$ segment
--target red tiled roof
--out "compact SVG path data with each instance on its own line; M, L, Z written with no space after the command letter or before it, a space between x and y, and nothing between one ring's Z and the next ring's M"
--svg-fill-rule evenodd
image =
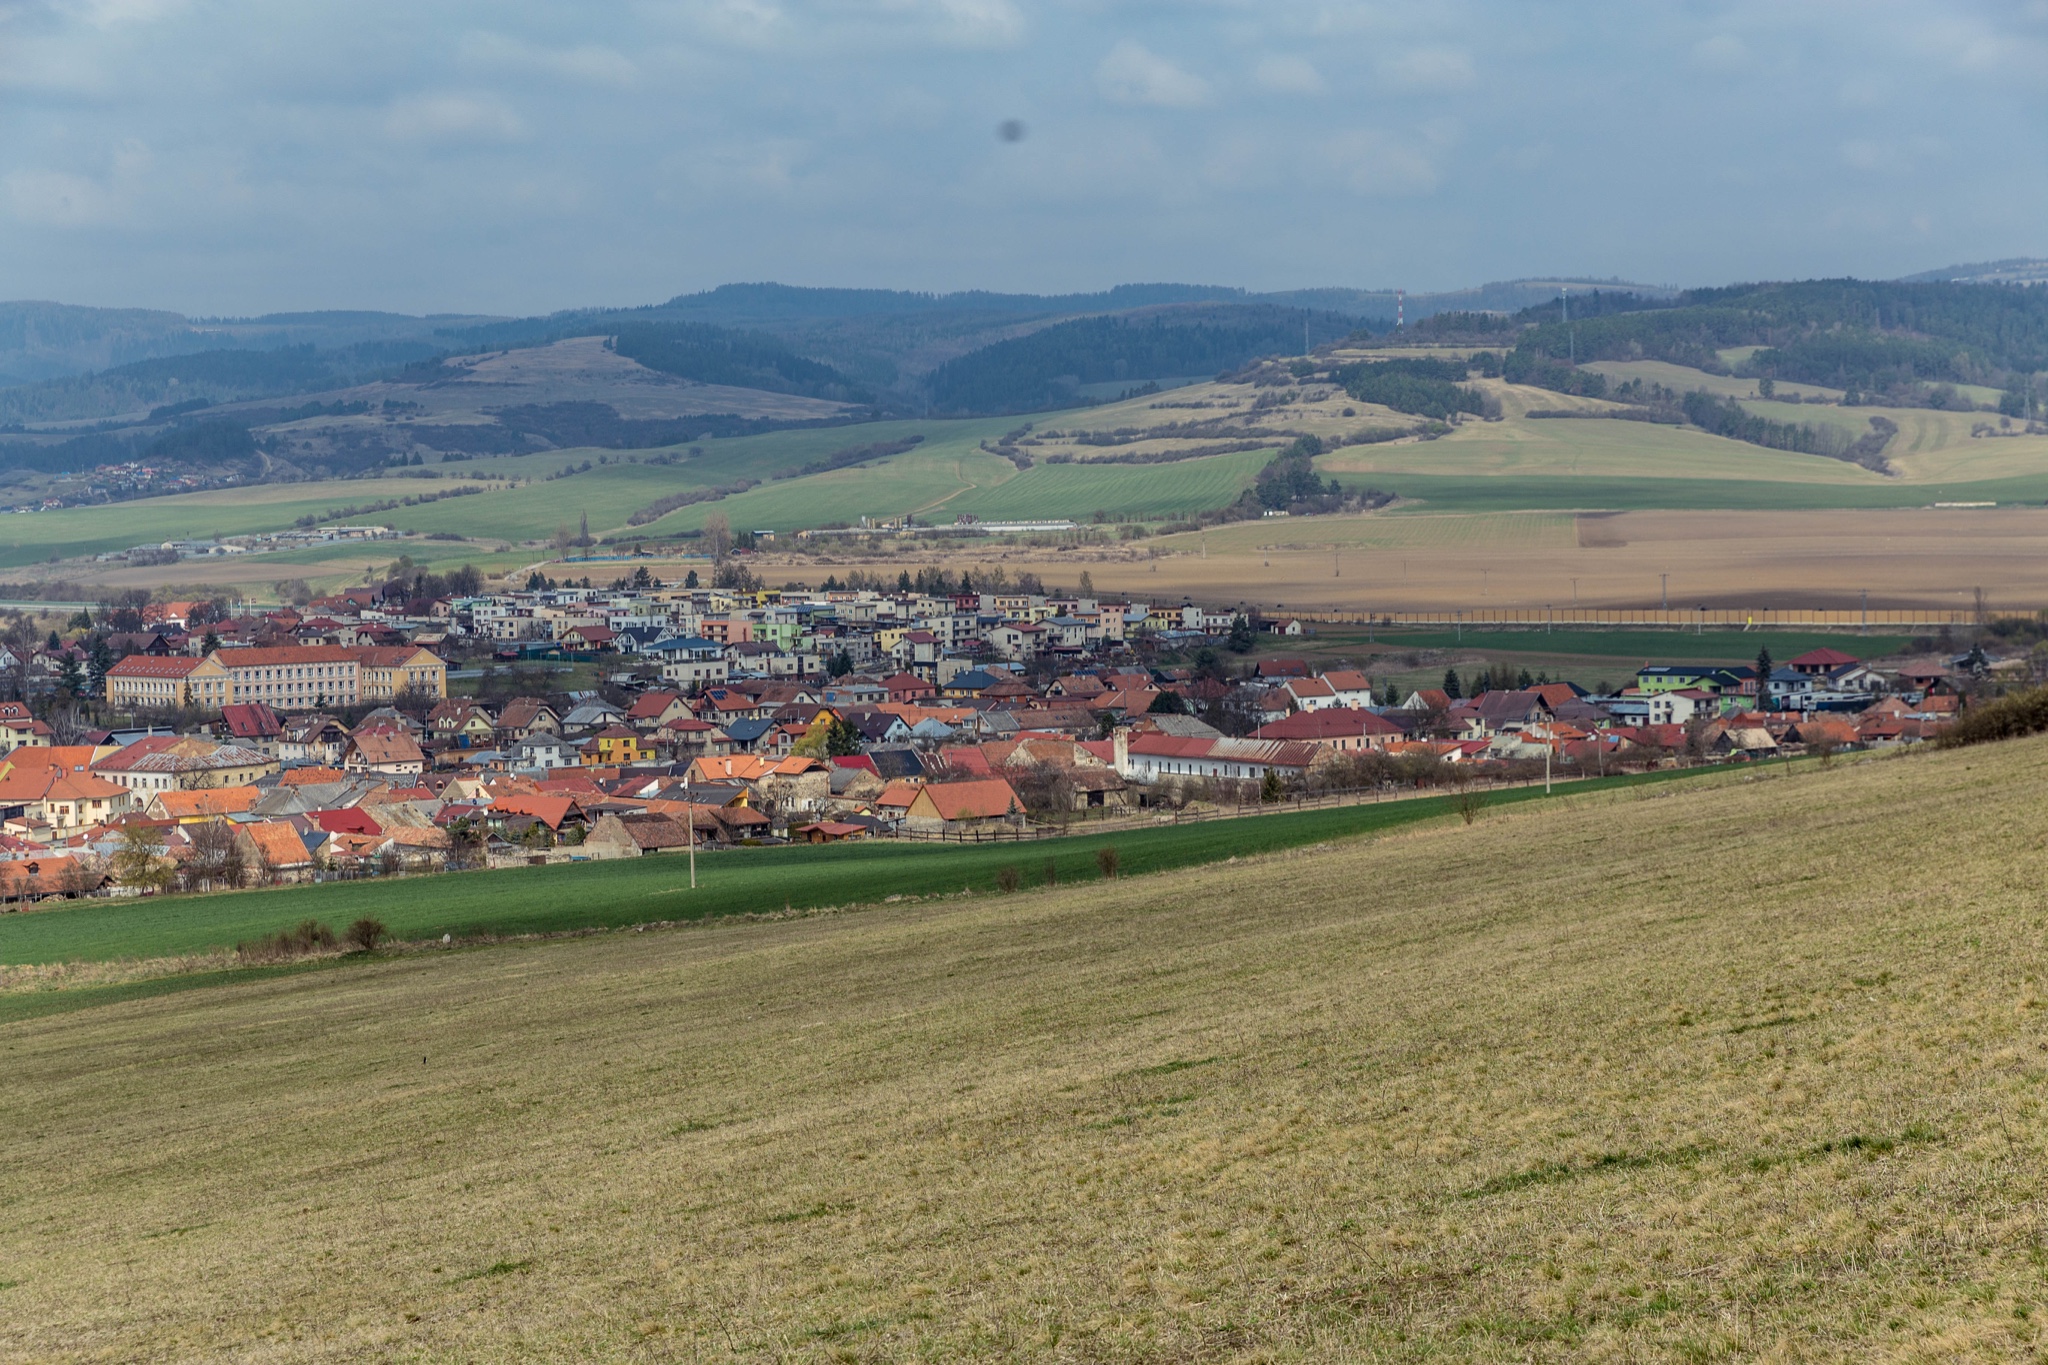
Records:
M202 663L203 659L187 656L154 656L137 654L120 661L107 671L107 676L124 678L181 679L187 676Z

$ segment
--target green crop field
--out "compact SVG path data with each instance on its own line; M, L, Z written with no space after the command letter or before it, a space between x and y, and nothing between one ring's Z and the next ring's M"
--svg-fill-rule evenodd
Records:
M272 973L0 1025L9 1158L0 1172L0 1349L13 1359L1440 1361L2011 1361L2037 1353L2048 1223L2048 1023L2037 741L1576 796L1160 875L793 919L353 960L346 969Z
M8 516L0 520L0 567L15 567L62 555L90 554L176 539L242 534L287 529L301 515L323 515L336 507L443 491L455 485L447 481L383 478L306 484L271 484ZM459 500L462 505L482 504L495 494ZM377 521L388 521L390 514L378 514Z
M689 891L687 858L670 856L221 894L87 903L66 909L0 917L0 965L170 957L226 948L313 917L339 929L360 916L376 916L402 938L520 934L875 902L890 896L993 889L1000 868L1017 866L1028 883L1040 883L1049 859L1063 881L1097 876L1097 850L1114 845L1125 873L1157 871L1239 854L1283 849L1440 818L1448 812L1447 798L1427 798L987 846L877 842L814 848L748 849L698 855L700 890ZM1499 792L1501 803L1539 798L1538 789Z

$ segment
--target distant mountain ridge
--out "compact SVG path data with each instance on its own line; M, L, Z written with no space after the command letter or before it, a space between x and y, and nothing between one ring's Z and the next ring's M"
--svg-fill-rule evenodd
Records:
M2048 258L2016 257L1994 261L1955 265L1902 277L1900 283L2023 284L2028 285L2048 283Z

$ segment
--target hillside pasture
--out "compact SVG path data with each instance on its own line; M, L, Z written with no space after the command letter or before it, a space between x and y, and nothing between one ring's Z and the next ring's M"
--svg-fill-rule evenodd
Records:
M1658 384L1682 394L1697 390L1735 399L1748 399L1757 396L1756 379L1712 374L1691 367L1655 360L1632 361L1597 361L1584 364L1583 369L1606 376L1612 385L1638 379L1646 385ZM1844 391L1822 386L1781 380L1775 386L1776 392L1789 398L1819 397L1838 402ZM1759 347L1737 348L1742 359Z
M1399 834L1178 873L833 916L386 959L8 1024L0 1352L47 1361L213 1356L432 1359L1490 1361L1789 1359L2007 1361L2037 1346L2048 1147L2038 1115L2048 1056L2042 975L2048 856L2034 830L2043 741L1525 806Z

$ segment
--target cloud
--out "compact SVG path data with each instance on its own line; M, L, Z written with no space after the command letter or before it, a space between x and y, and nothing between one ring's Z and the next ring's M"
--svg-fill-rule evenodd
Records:
M1261 59L1254 69L1253 78L1262 88L1279 93L1309 95L1322 94L1326 89L1325 82L1316 67L1306 59L1292 56L1269 55Z
M1324 161L1354 193L1371 197L1406 197L1432 193L1440 183L1440 175L1425 153L1394 136L1379 130L1362 129L1337 134L1324 144Z
M1460 49L1445 47L1424 47L1403 53L1383 65L1383 73L1390 82L1399 88L1416 91L1453 91L1467 88L1475 82L1475 74L1470 56Z
M627 89L637 83L639 71L632 61L614 49L595 44L583 44L571 47L549 47L496 33L478 31L464 34L458 45L459 58L468 66L498 70L541 74L592 85Z
M1910 172L1922 163L1940 156L1946 149L1945 144L1938 138L1922 136L1898 141L1871 139L1849 139L1840 146L1840 153L1843 163L1857 170L1899 174Z
M907 17L934 40L961 46L980 47L1007 46L1021 40L1025 30L1024 18L1010 0L875 0L881 12Z
M401 141L456 143L507 142L522 137L526 128L514 110L492 95L446 93L406 97L392 103L385 116L384 127L388 136Z
M1703 68L1725 71L1740 70L1750 63L1750 54L1747 46L1739 36L1729 33L1714 34L1694 44L1692 54L1694 62Z
M1163 57L1134 42L1127 40L1118 43L1097 67L1096 84L1104 97L1119 103L1170 108L1194 108L1209 102L1210 90L1206 82Z

